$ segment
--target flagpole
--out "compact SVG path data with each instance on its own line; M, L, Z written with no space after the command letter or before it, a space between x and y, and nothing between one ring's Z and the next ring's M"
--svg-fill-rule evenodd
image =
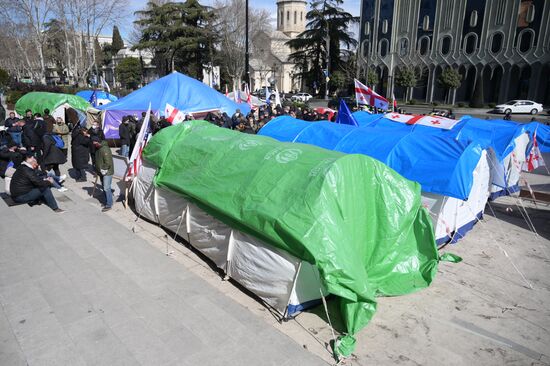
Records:
M245 2L245 81L249 86L250 84L249 69L249 5L249 1L247 0Z

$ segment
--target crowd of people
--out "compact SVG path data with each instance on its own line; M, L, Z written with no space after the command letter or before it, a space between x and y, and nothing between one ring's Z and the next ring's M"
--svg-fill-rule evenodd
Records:
M16 203L24 203L35 204L44 203L56 212L61 213L65 211L59 208L51 190L56 189L62 192L68 190L62 185L67 178L66 174L61 174L60 167L68 161L68 149L71 148L71 161L75 179L82 182L86 180L86 171L90 168L89 161L91 160L94 173L101 177L105 197L104 212L110 210L112 206L112 194L111 185L114 166L111 152L99 123L95 121L89 129L78 124L74 126L65 123L64 119L51 117L49 109L44 109L43 114L27 110L23 118L18 118L15 113L11 112L5 121L0 121L1 132L0 137L0 176L7 181L6 190Z
M308 107L292 106L281 106L267 105L261 106L245 115L238 109L231 117L227 113L211 112L205 116L205 120L221 127L240 131L246 133L255 134L266 124L274 118L285 115L304 120L309 121L327 120L336 121L336 114L332 114L328 112L322 114L313 109Z

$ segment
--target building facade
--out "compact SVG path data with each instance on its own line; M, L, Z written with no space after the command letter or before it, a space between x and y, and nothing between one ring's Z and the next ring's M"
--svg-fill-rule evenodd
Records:
M307 6L306 0L277 0L277 29L272 32L260 32L253 36L252 40L253 48L252 57L250 61L250 71L251 89L254 90L268 86L277 86L278 90L285 93L295 91L300 89L301 81L294 69L294 63L290 62L288 58L292 52L290 48L286 43L305 30Z
M390 97L393 91L398 98L405 94L405 90L394 84L394 78L400 68L412 67L417 76L418 83L410 92L414 99L428 102L443 101L447 93L438 82L438 77L446 67L456 68L462 77L461 87L450 93L448 101L469 101L476 85L483 89L484 103L500 103L512 99L531 99L546 105L550 104L550 1L542 0L362 0L361 9L360 40L358 74L360 78L365 78L368 69L379 77L375 89Z

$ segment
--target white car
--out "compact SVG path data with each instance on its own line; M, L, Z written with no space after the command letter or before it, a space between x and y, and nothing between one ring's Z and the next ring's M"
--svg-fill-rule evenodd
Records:
M292 101L302 102L306 102L313 98L312 97L309 93L298 93L294 95L291 98Z
M527 100L513 100L503 104L497 105L494 110L497 113L505 113L503 114L512 113L529 113L533 115L543 111L543 107L542 104Z

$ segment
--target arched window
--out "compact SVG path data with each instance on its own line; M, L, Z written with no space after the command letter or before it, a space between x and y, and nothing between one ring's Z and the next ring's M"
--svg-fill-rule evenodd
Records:
M280 13L280 25L283 26L284 22L284 14L282 10Z
M403 57L407 55L408 54L409 46L409 42L407 38L401 38L399 42L398 49L399 55Z
M303 21L303 12L300 12L300 21Z
M380 55L381 57L385 57L388 54L389 50L389 43L387 39L382 39L379 44L380 51Z
M502 50L503 46L503 42L504 38L502 33L498 32L493 34L491 41L491 52L495 54L499 53Z
M463 46L463 50L465 54L470 55L474 53L477 48L477 44L478 38L476 34L474 33L469 33L464 39Z
M521 53L525 53L527 52L533 47L534 35L533 31L530 29L526 29L524 30L518 34L518 41L517 43L518 49Z
M370 33L370 22L366 21L368 22L365 22L364 27L364 35L368 36Z
M451 42L452 40L450 36L444 36L441 40L441 53L443 56L447 56L450 53L451 49Z
M290 22L290 11L287 11L287 22Z
M297 11L294 11L294 24L297 24Z
M420 38L418 47L418 51L420 54L420 55L424 56L428 54L430 49L430 38L425 36Z

